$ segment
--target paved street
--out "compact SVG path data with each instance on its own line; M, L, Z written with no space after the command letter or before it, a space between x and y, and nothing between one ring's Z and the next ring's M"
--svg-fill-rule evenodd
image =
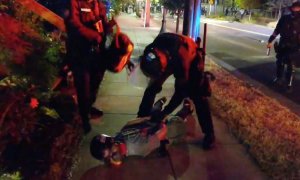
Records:
M259 25L247 24L243 24L236 22L221 21L202 17L201 32L203 32L204 23L208 23L207 42L207 55L216 61L217 63L231 71L242 75L242 79L246 80L256 87L262 90L266 94L275 98L294 112L300 116L300 97L298 93L300 90L300 70L296 69L293 91L288 93L284 87L277 87L272 84L272 80L274 79L276 67L275 66L275 53L272 48L270 56L266 56L266 46L268 38L273 31L273 28ZM174 33L176 24L175 20L168 16L167 21L167 30ZM153 18L153 23L161 24L161 16L156 14ZM181 18L180 29L182 29L182 20Z
M231 136L225 124L220 120L214 117L215 132L217 140L215 148L209 151L203 150L200 144L203 136L195 119L191 117L187 120L190 126L189 132L194 135L190 137L186 143L171 145L168 148L170 155L169 157L159 157L154 154L146 158L136 157L128 157L121 167L108 167L103 165L103 163L92 158L89 151L89 144L92 137L99 133L103 133L114 136L127 121L134 119L145 88L145 83L140 76L135 76L135 80L128 78L125 70L118 74L106 73L104 81L101 87L96 106L101 107L104 112L104 116L100 119L92 120L93 130L84 140L78 156L80 161L76 164L72 174L74 180L80 179L85 180L109 179L110 180L161 180L171 179L192 180L216 180L220 179L224 180L241 179L258 180L263 179L267 179L265 175L257 166L246 150L235 138ZM134 43L135 47L133 58L136 58L141 55L145 46L151 42L157 36L161 24L153 22L149 28L143 28L142 20L132 15L123 14L117 18L122 31L128 34ZM165 96L169 99L173 92L173 82L171 77L164 86L163 90L157 97Z

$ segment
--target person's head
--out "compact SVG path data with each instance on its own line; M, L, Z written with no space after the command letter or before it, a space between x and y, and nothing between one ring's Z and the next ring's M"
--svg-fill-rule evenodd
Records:
M294 2L291 7L292 8L290 8L293 15L299 17L300 15L300 2L298 1L296 2Z
M153 78L157 78L161 76L163 72L165 72L168 62L168 58L167 54L163 51L156 48L146 48L143 55L140 59L140 67L143 73L148 77Z
M92 140L90 144L90 151L92 156L97 159L113 165L121 165L122 161L122 159L126 154L126 145L123 143L121 143L115 142L114 138L104 134L100 134L100 135L95 136Z

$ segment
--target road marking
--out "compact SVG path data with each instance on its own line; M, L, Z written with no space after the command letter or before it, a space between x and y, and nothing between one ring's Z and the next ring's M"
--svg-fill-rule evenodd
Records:
M209 24L225 28L233 30L240 31L248 33L252 33L253 34L265 36L269 37L270 35L265 34L251 31L247 30L240 29L226 26L213 23L209 22L206 22Z

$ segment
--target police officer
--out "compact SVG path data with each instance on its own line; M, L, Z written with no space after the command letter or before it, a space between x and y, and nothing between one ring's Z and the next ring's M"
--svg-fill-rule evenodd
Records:
M287 65L286 75L285 78L288 83L286 88L291 89L292 85L294 69L293 68L293 61L290 55L300 50L300 2L294 2L290 9L292 14L282 16L279 21L273 33L269 38L267 48L272 48L272 42L279 34L280 36L279 46L275 48L277 61L276 62L277 69L276 70L276 78L274 79L274 83L281 83L285 64Z
M202 57L202 53L198 48L196 43L189 37L171 33L164 33L157 36L153 42L146 47L142 56L141 57L140 67L142 71L146 76L150 77L150 81L144 93L138 112L138 117L149 116L156 94L162 90L162 86L165 81L170 75L174 75L175 79L175 91L169 103L162 112L161 117L170 114L182 101L185 97L189 97L193 100L198 118L198 120L204 134L203 147L207 149L215 142L214 129L207 97L210 96L210 92L209 83L204 72L204 62Z
M106 68L104 57L104 46L106 34L115 23L112 21L108 21L106 15L106 9L103 3L98 0L70 0L69 17L65 20L68 38L67 41L67 53L69 64L74 76L74 80L78 98L79 111L82 119L84 132L87 133L92 129L89 122L89 117L99 117L103 115L102 111L92 107L93 103L95 102L99 86L103 78Z

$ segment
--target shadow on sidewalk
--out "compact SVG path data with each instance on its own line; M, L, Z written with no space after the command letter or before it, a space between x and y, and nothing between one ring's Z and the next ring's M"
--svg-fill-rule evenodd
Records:
M81 178L81 180L96 180L100 179L121 180L133 180L131 179L140 180L157 180L176 179L182 175L188 168L190 164L189 149L186 144L181 144L179 145L171 145L168 149L170 155L165 157L159 157L156 151L144 158L142 157L130 157L126 158L122 165L118 167L111 167L102 164L87 170Z

